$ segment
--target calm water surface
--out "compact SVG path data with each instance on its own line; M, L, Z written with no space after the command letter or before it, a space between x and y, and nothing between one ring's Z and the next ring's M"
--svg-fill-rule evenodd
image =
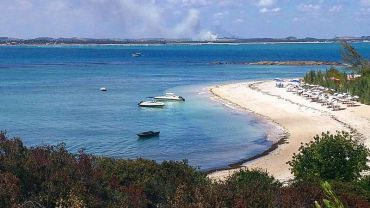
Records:
M198 166L203 170L224 167L231 163L250 157L267 149L271 144L266 138L266 124L247 113L226 107L222 104L211 99L206 86L237 80L246 80L269 79L276 77L288 78L302 76L307 70L318 67L258 66L240 65L215 65L210 63L217 61L230 61L237 62L271 60L309 60L340 61L339 45L333 44L256 44L254 45L197 45L131 46L72 46L38 47L32 46L0 47L0 129L7 131L9 135L22 137L25 144L29 146L64 142L70 151L75 152L82 148L91 153L122 158L134 158L141 157L158 161L188 159L191 165ZM144 109L137 106L138 102L149 96L159 95L165 92L174 92L185 97L187 102L179 103L169 103L164 109ZM161 130L161 137L145 140L137 140L136 133L147 130ZM370 44L355 44L365 57L370 57ZM144 56L134 59L130 53L141 51ZM98 91L101 86L108 87L107 93Z

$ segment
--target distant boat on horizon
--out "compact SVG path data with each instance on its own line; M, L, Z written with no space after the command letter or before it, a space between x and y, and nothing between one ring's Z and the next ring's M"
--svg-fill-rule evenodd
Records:
M133 53L131 54L133 58L134 57L141 57L142 55L142 53L138 52Z

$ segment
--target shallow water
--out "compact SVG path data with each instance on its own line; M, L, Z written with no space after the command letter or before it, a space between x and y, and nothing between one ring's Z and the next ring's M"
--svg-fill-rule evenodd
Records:
M269 148L271 142L266 139L266 124L248 113L230 108L211 99L206 86L238 80L270 79L276 77L286 78L302 76L306 71L315 67L264 66L234 65L214 65L209 63L216 61L233 61L238 62L268 60L315 60L336 61L340 59L339 47L334 44L288 44L260 45L206 45L196 46L182 45L146 46L87 46L43 47L0 47L0 129L7 130L9 135L21 137L26 145L58 144L63 141L73 153L84 147L88 153L125 158L134 158L141 157L158 161L187 159L191 165L198 166L203 170L225 167L230 164L252 156ZM164 109L146 109L137 107L137 103L149 96L159 95L165 92L174 92L186 98L186 102L176 103L168 103ZM161 130L160 137L138 141L136 133L148 130ZM370 46L365 44L356 45L366 56L370 56ZM142 51L143 57L133 58L131 52ZM108 87L107 93L98 91L101 86Z

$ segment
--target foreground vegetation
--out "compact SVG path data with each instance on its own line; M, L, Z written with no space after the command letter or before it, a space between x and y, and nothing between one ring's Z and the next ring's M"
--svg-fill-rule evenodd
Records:
M207 178L205 173L187 165L186 161L178 162L169 161L160 163L143 159L127 160L92 156L81 151L77 154L68 153L64 145L32 147L28 148L23 145L21 140L17 138L8 138L4 133L0 133L0 207L160 207L290 207L326 207L325 204L334 204L339 203L346 207L370 207L370 177L360 177L359 172L368 168L364 162L369 154L368 150L346 133L339 133L334 136L325 133L322 137L317 137L313 143L302 146L300 154L296 156L292 162L292 171L297 178L285 186L262 170L242 170L222 182L211 181ZM326 185L321 188L322 180L327 180L332 186L333 191ZM301 176L302 170L307 170L308 175ZM338 165L344 161L351 161L342 166ZM342 157L341 151L348 152ZM318 157L321 162L315 162ZM334 165L339 167L333 170Z
M367 159L370 155L369 150L361 143L356 140L347 132L337 132L337 134L333 135L329 133L322 133L321 138L320 136L316 136L313 141L301 146L298 154L294 154L292 161L288 162L292 168L291 170L296 179L304 180L314 176L326 180L333 180L347 182L356 181L360 176L361 172L369 170L367 163Z
M347 64L346 70L340 70L333 67L325 71L317 71L313 70L308 72L304 77L304 81L310 84L314 84L334 89L339 92L343 92L352 94L360 97L360 102L366 104L370 104L370 64L369 60L364 59L356 50L355 48L346 42L342 42L342 52L343 62Z

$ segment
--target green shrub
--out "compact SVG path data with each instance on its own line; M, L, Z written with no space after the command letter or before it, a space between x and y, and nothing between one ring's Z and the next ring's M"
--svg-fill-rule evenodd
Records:
M362 188L362 189L366 191L368 200L370 200L370 175L365 175L367 176L362 177L357 183L358 186Z
M0 133L0 207L9 207L13 205L26 203L39 204L45 207L55 207L57 203L62 206L67 206L71 204L82 204L88 207L153 207L163 204L167 204L169 199L173 197L179 185L184 184L192 189L207 182L206 174L198 171L194 168L188 165L186 161L166 161L159 164L153 161L141 159L135 160L128 160L98 157L86 154L82 150L77 154L70 154L63 145L26 148L19 139L7 139L4 133Z
M223 207L279 207L283 208L300 207L312 207L315 201L323 201L324 195L315 181L299 181L285 186L264 171L258 170L241 170L224 181L212 181L207 178L206 174L188 165L186 161L167 161L160 163L143 159L129 160L104 157L96 157L87 154L82 151L76 154L69 153L63 145L26 148L19 139L8 139L4 134L0 132L0 207L89 207L104 207L121 208L132 207L136 208L147 207L200 207L204 208ZM368 194L366 187L368 182L366 177L362 181L349 184L337 182L333 183L338 195L345 205L351 207L370 207Z
M273 177L269 175L266 171L260 170L241 170L231 176L230 176L226 182L226 184L229 190L233 190L233 196L234 200L232 205L235 207L277 207L279 200L279 191L282 185L282 184Z
M365 146L354 139L352 137L349 133L343 132L337 132L337 134L333 135L329 133L322 133L321 137L317 136L310 143L300 146L298 154L294 154L292 161L288 162L291 167L291 172L298 180L312 178L316 177L325 180L353 181L359 178L360 172L369 169L368 165L366 164L369 151Z
M319 182L309 180L311 181L292 181L289 185L282 187L280 197L280 204L282 208L301 207L307 207L312 208L315 201L320 201L324 198L324 194L322 190L320 188Z

